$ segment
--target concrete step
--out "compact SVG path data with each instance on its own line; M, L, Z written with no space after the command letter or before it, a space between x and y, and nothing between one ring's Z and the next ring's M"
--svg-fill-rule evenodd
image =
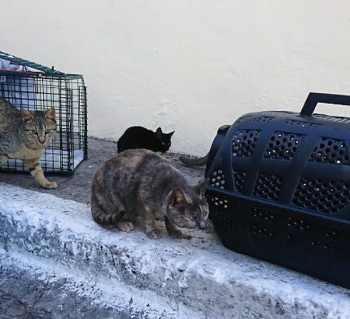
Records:
M76 269L68 268L46 260L34 257L24 253L16 254L9 254L0 249L1 266L0 271L0 319L17 319L21 318L32 319L103 319L156 318L162 318L164 314L175 319L177 314L163 301L163 305L156 304L161 298L155 297L151 309L149 302L150 294L135 290L135 291L114 280L106 282L103 277L99 278L89 276ZM112 289L117 285L119 289ZM187 312L191 318L191 311Z
M199 230L187 231L194 238L177 240L169 238L165 233L160 240L149 240L142 231L137 229L129 234L113 230L103 229L92 220L89 206L72 201L64 200L48 194L39 193L0 183L0 246L6 259L1 266L5 268L18 267L30 273L41 272L46 280L50 281L54 272L56 278L69 278L67 289L96 301L96 304L120 311L136 318L221 318L350 318L350 291L271 264L230 251L223 247L214 235ZM89 288L79 289L79 284Z

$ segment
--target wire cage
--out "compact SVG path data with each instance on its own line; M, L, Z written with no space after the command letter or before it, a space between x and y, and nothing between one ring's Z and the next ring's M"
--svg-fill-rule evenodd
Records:
M57 130L54 138L51 143L47 146L41 158L41 166L45 173L72 174L77 166L88 156L87 151L87 106L86 89L83 76L78 74L68 74L25 60L0 51L0 97L4 98L14 105L17 109L38 110L46 110L51 107L55 108L56 112ZM12 171L19 172L27 170L20 159L10 159L6 162L1 164L2 171Z

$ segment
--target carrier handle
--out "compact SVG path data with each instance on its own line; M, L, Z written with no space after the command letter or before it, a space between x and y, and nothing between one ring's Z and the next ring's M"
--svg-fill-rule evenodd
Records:
M300 113L302 115L311 116L313 113L318 102L319 103L335 104L344 105L349 105L350 107L350 96L346 95L329 94L325 93L320 93L310 92L308 96Z

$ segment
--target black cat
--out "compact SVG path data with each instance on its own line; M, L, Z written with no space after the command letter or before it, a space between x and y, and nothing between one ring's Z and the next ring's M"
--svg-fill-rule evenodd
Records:
M156 152L160 152L164 153L170 149L171 143L171 138L175 131L168 133L163 133L159 126L155 132L140 126L135 126L133 127L129 127L120 138L118 142L118 153L128 149L147 149Z

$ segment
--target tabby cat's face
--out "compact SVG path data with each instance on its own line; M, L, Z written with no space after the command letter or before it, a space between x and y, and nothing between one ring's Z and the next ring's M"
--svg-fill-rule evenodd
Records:
M167 208L167 215L172 222L176 225L180 227L189 228L194 228L198 227L202 229L206 227L209 214L209 207L204 193L208 182L207 180L204 180L194 188L194 192L196 195L189 193L186 194L183 190L179 189L175 189L171 195L171 199Z
M180 227L189 228L196 228L198 227L202 229L206 228L207 224L207 221L209 213L209 208L207 203L204 199L202 202L198 202L191 205L186 204L182 205L178 205L177 207L169 207L167 214L170 220L176 225Z
M21 110L21 114L23 118L24 124L25 136L27 144L34 146L36 145L40 147L46 147L49 142L53 139L57 127L55 119L55 112L54 107L44 112L42 111L31 111Z

